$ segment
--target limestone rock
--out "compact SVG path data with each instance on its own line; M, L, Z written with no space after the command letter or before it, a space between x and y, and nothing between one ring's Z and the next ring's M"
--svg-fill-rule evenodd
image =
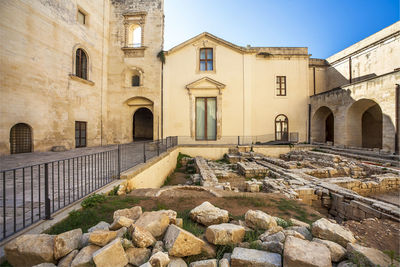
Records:
M262 242L261 246L262 250L268 251L270 252L282 254L283 252L283 247L284 249L283 243L275 241L269 241L265 242Z
M154 238L150 232L145 229L140 228L139 226L135 226L134 229L131 234L132 238L132 242L134 243L136 247L145 248L151 246L156 243L156 239Z
M201 204L190 211L190 218L195 221L207 226L215 224L226 223L229 221L229 215L228 211L220 209L221 208L216 207L209 202L207 201Z
M327 246L331 253L331 260L334 262L339 262L343 260L346 256L346 249L344 248L340 245L334 242L328 240L324 240L316 238L315 238L311 241L316 242L323 244Z
M248 210L245 215L245 219L246 225L254 229L263 229L267 230L270 228L278 226L275 220L272 216L271 216L259 210L254 211L252 210Z
M285 233L286 239L289 236L291 236L302 239L306 239L305 238L303 235L296 231L292 230L285 230L287 229L283 230L284 235Z
M182 228L183 226L183 219L181 218L176 218L175 222L175 226L176 224L177 226Z
M127 263L128 265L128 260L124 250L121 244L121 240L120 238L116 238L116 239L108 244L102 248L93 253L93 260L96 265L96 267L111 267L109 266L118 267L124 267Z
M280 232L284 230L281 226L275 226L277 227L273 227L267 230L262 234L259 237L259 239L261 239L273 234Z
M189 232L180 228L175 225L171 224L168 229L164 237L164 243L169 255L179 257L183 257L192 255L196 255L200 254L204 245L204 241L198 238Z
M42 263L37 265L31 266L34 267L57 267L55 264L51 263Z
M48 262L50 263L55 262L54 257L54 236L49 235L45 234L26 234L28 235L23 235L16 238L7 244L5 245L4 249L6 258L9 263L14 266L31 266L37 264Z
M101 247L94 245L89 245L80 250L78 254L76 255L71 264L71 267L92 267L93 265L93 261L92 259L93 253L100 249Z
M335 223L333 223L328 220L324 218L321 218L313 223L312 226L312 232L313 236L318 238L327 240L335 242L344 247L346 247L348 242L349 243L353 243L356 241L351 231L347 230L341 226Z
M182 258L170 257L170 261L168 265L166 266L169 267L187 267L187 264L186 263Z
M312 242L305 240L300 239L292 236L288 236L285 242L284 248L283 267L295 267L299 266L310 267L332 267L331 258L329 249L324 245L316 242Z
M357 244L348 243L347 248L347 254L350 260L356 260L360 265L361 266L390 266L391 262L391 261L390 257L382 252L382 251L372 248L365 247ZM398 266L399 262L395 262L394 266Z
M307 227L303 226L291 226L293 227L289 227L284 230L293 230L299 233L306 239L310 241L313 239L311 238L313 238L311 233Z
M167 254L163 252L157 252L157 253L151 256L149 260L149 263L154 267L164 267L168 265L170 261L168 254Z
M284 242L285 240L285 235L282 231L271 235L266 236L262 235L260 236L260 240L264 242L268 242L272 241L279 242Z
M343 261L338 264L337 267L360 267L350 261L348 260L344 261Z
M54 258L57 260L63 257L72 251L79 248L80 241L82 236L82 230L80 229L76 229L57 235L54 239Z
M144 212L140 217L135 223L135 225L147 230L154 236L152 237L158 238L162 236L167 228L169 224L170 220L167 214L159 211L154 211L152 212Z
M218 245L236 244L242 241L244 237L245 233L245 231L244 227L233 224L225 223L222 224L214 225L209 226L206 230L205 235L206 239L211 243Z
M305 227L309 229L310 229L310 225L306 223L296 219L292 218L288 220L293 224L291 225Z
M177 212L173 210L161 210L158 212L166 214L168 217L170 221L170 223L175 224L176 224L177 214Z
M88 233L90 233L97 230L109 230L110 224L106 222L102 221L99 222L99 223L92 227L88 229Z
M154 246L152 251L152 255L153 255L158 252L165 252L164 245L163 241L157 241Z
M217 260L215 259L209 259L207 260L203 260L190 263L189 267L217 267Z
M91 233L90 232L89 241L91 243L100 246L104 246L110 242L112 240L116 238L117 232L113 231L97 230Z
M278 267L282 266L281 262L282 260L280 254L263 251L236 247L233 251L231 258L231 267L244 267L242 266L251 267Z
M121 244L126 251L129 248L135 247L134 246L131 240L124 238L122 239L121 240Z
M117 233L117 235L116 236L120 238L124 238L123 237L126 233L128 229L127 227L123 227L121 228L116 231Z
M124 209L116 210L113 215L113 220L117 219L118 217L123 216L132 220L136 220L141 216L142 212L142 208L139 206L133 206L135 207Z
M90 233L84 233L81 237L81 239L79 245L79 249L80 249L89 245L89 241Z
M215 258L216 256L216 247L215 245L208 242L207 241L205 237L203 237L204 245L202 249L202 253L200 253L208 258Z
M218 266L221 267L230 267L230 265L228 259L224 258L222 258L219 262Z
M128 227L134 223L134 221L133 220L123 216L119 216L121 217L117 217L111 225L110 228L110 230L117 230L123 227Z
M146 248L139 248L131 247L133 248L128 248L125 252L129 263L136 266L139 266L143 264L148 261L151 255L151 250Z
M57 267L70 267L73 260L78 253L80 251L76 250L74 250L60 260L58 263Z

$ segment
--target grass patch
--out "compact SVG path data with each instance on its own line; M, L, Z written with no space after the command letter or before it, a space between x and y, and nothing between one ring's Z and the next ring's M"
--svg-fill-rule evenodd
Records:
M240 205L246 206L263 207L269 207L273 206L271 204L266 202L265 200L258 198L243 196L230 196L225 198L230 199L241 200L237 202Z
M277 217L276 219L277 225L283 227L281 228L286 228L294 225L293 224L291 221L287 221L281 218Z
M155 208L154 206L152 210L154 211L163 210L168 210L167 206L164 204L157 201L156 204Z
M70 212L68 217L62 221L56 224L46 231L47 234L55 235L71 230L78 228L81 228L83 232L87 232L88 229L96 224L101 221L105 221L112 224L113 218L113 214L115 210L119 209L130 208L135 205L137 205L140 201L146 198L136 198L128 196L123 197L119 196L110 196L108 197L104 197L104 202L96 202L95 205L84 208Z
M294 214L294 218L307 223L310 224L314 221L308 218L309 215L301 205L294 200L290 200L281 198L283 199L280 199L277 206L279 210L281 210L285 215L287 214L290 216L293 211Z
M257 230L247 231L246 232L243 241L243 242L247 242L251 243L259 239L257 238L266 231L262 230L263 229L255 229Z
M182 228L187 231L188 231L198 237L202 235L205 231L205 227L202 226L191 220L189 215L190 211L191 210L183 210L185 211L178 212L178 217L183 219L183 226Z
M226 253L232 253L235 246L230 244L231 245L216 245L216 258L218 261L224 257L222 256Z
M169 177L168 175L164 182L163 186L164 186L170 185L172 179L170 174Z
M82 201L81 206L84 208L94 207L100 203L104 202L106 198L107 197L103 194L96 194L96 193L91 195Z
M182 168L182 161L181 163L182 158L187 157L191 158L190 157L190 156L179 152L178 157L177 155L177 160L176 169L178 169Z
M0 267L11 267L13 266L6 261L2 263L1 262Z

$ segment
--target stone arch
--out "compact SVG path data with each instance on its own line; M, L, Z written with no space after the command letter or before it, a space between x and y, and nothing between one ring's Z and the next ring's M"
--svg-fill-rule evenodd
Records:
M141 107L134 112L133 119L133 131L132 133L133 137L133 141L144 140L153 140L153 129L154 121L153 114L151 110L145 107Z
M128 33L129 34L128 41L128 47L141 47L142 45L142 27L138 24L132 24L129 26Z
M16 123L10 130L10 153L12 154L25 153L33 152L33 134L32 127L29 125L25 123Z
M346 119L346 125L347 145L355 147L376 148L382 148L383 119L382 111L378 103L373 100L369 99L360 99L352 104L347 110Z
M312 141L315 142L325 143L326 142L334 142L334 116L333 112L329 107L325 106L320 106L315 112L312 118L311 127L311 131Z

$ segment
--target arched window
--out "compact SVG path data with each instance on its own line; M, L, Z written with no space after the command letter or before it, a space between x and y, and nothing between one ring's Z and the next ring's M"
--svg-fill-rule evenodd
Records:
M132 85L133 87L140 86L140 76L138 75L133 75L132 78Z
M281 114L275 118L275 139L278 141L288 141L288 119L285 115Z
M88 63L87 56L84 50L80 48L79 47L76 51L75 70L76 71L75 75L83 79L87 80L87 75Z
M129 38L128 47L141 47L142 45L142 27L136 24L132 24L129 29Z
M22 123L18 123L11 128L10 133L10 153L12 154L23 153L32 152L32 132L31 128L28 124Z

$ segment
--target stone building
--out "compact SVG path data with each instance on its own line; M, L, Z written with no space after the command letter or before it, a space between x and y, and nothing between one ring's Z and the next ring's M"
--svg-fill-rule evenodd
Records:
M163 47L163 31L164 27L163 0L113 0L47 1L8 0L0 2L1 57L0 71L1 75L0 126L0 154L50 150L54 146L62 146L67 149L86 146L96 146L114 143L129 142L133 139L158 138L159 129L160 105L161 61L156 57Z
M400 76L400 21L326 59L311 59L307 47L289 48L238 46L208 33L201 34L163 53L164 13L163 0L83 0L50 1L6 0L0 2L0 60L0 154L47 151L56 147L69 149L80 147L112 144L177 135L191 143L236 143L238 135L252 143L275 140L301 142L331 142L337 145L384 149L391 152L398 150L399 100L398 87Z

